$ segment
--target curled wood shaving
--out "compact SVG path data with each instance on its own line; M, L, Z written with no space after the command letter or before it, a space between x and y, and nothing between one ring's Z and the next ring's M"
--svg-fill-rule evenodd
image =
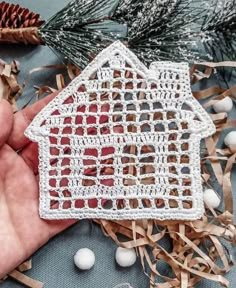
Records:
M24 262L2 279L0 279L0 283L7 279L8 277L12 278L22 284L26 287L33 288L43 288L43 283L39 281L33 279L28 276L24 275L25 274L21 273L30 270L32 267L32 260L30 259Z
M16 102L16 98L21 94L22 89L17 80L17 75L20 70L19 69L19 64L17 61L13 61L9 64L0 59L0 102L3 98L4 99L8 100L11 104L15 113L16 109L17 110Z

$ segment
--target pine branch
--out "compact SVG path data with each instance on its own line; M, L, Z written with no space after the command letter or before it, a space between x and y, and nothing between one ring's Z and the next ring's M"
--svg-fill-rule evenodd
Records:
M215 54L215 58L220 61L220 60L231 57L231 61L236 59L236 1L234 0L224 2L217 0L215 4L216 9L209 14L204 21L202 25L201 30L205 33L205 37L203 39L204 45L209 54ZM221 51L221 55L218 53L214 53L216 46L218 51Z
M133 48L135 52L141 57L143 61L148 63L152 61L159 60L187 61L192 62L199 59L204 59L204 57L200 51L193 51L193 47L197 45L196 32L199 26L198 24L199 18L203 17L204 13L204 10L194 7L195 1L177 0L176 1L170 0L165 0L162 5L154 5L154 3L150 3L150 7L146 5L143 11L138 15L138 19L134 22L129 34L129 44L131 49ZM148 17L143 17L144 13ZM155 15L159 15L156 18Z
M236 0L230 1L224 13L217 8L220 0L214 0L213 10L211 5L199 5L199 0L145 0L141 1L133 0L74 0L55 15L39 29L39 34L43 41L56 50L60 51L74 63L82 68L85 67L93 56L98 54L102 49L110 43L116 40L125 41L128 45L144 63L148 64L152 61L162 60L183 61L192 62L216 59L218 53L216 48L220 48L220 54L225 55L232 54L235 58L235 44L230 38L231 32L235 33L235 19L234 6ZM200 49L205 47L206 51Z
M108 17L112 15L114 11L117 7L119 1L117 0L74 0L52 17L42 28L43 31L49 28L52 30L57 30L61 27L61 30L70 30L68 31L75 30L89 24L90 22L95 20L97 21L101 20L102 22L104 17Z
M215 62L227 60L236 61L236 0L225 1L219 0L214 0L210 5L215 9L210 9L208 14L206 15L201 27L202 35L202 42L208 54L212 56ZM232 74L232 68L223 68L219 70L222 80L227 84L228 81L230 81Z
M109 0L74 0L50 19L48 22L39 29L39 35L47 44L55 50L59 51L72 61L75 64L82 68L86 66L93 56L98 54L109 43L114 41L116 33L113 33L113 36L110 35L111 32L108 26L112 26L111 16L117 7L119 1Z

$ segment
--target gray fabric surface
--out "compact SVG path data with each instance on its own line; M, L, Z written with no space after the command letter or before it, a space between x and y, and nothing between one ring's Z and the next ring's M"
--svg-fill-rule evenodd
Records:
M73 288L77 287L84 288L111 288L119 283L128 282L135 288L144 288L149 287L149 283L148 278L144 275L139 260L134 267L123 269L118 267L115 263L114 258L116 247L112 240L104 236L99 227L91 221L81 221L53 239L46 245L37 251L33 256L33 268L29 271L26 274L45 283L45 288ZM14 59L19 60L21 64L21 72L19 76L20 83L22 83L30 69L40 66L60 63L60 59L47 47L38 47L19 45L0 45L0 58L6 61L10 61ZM20 108L26 104L30 98L32 103L35 99L35 93L33 85L50 85L55 87L55 71L50 70L47 72L38 72L32 75L31 79L18 102ZM45 0L37 1L20 0L9 2L13 3L17 3L34 11L40 13L43 19L47 19L67 3L69 0ZM73 256L78 249L83 247L87 247L93 250L96 256L96 263L92 270L83 272L79 271L73 264ZM9 279L0 285L1 288L19 288L23 286ZM235 268L226 275L230 282L230 287L236 287ZM220 287L219 285L208 281L202 281L195 287L204 287L211 288ZM169 274L169 269L162 264L161 269L165 274ZM231 114L231 119L235 114L235 110ZM235 250L231 252L236 256Z
M148 287L148 279L143 276L140 263L130 268L119 268L115 262L115 256L116 246L111 239L104 236L98 225L92 224L92 221L87 221L85 220L72 227L53 239L46 245L33 255L33 269L25 274L32 276L45 283L45 288L72 288L76 287L85 288L90 288L94 287L99 288L111 288L120 283L128 282L134 286L132 287ZM84 247L87 247L94 251L96 259L95 265L90 271L79 271L75 266L73 262L73 257L77 250ZM0 285L1 288L20 288L22 286L8 279L4 284Z

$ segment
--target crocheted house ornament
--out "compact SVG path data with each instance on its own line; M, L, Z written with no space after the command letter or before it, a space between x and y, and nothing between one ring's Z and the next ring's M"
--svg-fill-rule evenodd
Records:
M204 211L200 169L200 139L215 133L215 127L207 113L193 97L190 90L189 69L187 63L153 62L148 70L129 49L119 42L115 42L103 51L85 68L83 72L38 114L25 132L28 137L39 144L40 198L40 217L49 219L82 218L131 219L148 218L193 220L201 217Z

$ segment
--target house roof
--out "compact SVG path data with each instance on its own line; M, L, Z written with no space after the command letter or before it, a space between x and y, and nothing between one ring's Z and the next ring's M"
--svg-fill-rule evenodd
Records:
M43 136L47 135L46 127L48 119L61 117L67 117L70 110L72 114L82 115L85 111L76 109L80 105L85 105L89 100L90 95L98 93L100 95L105 91L112 93L123 91L122 98L117 102L123 110L119 112L129 115L128 106L132 104L132 99L127 101L127 105L123 109L124 95L130 88L130 92L140 93L146 89L141 86L146 86L153 82L156 86L151 94L159 93L158 96L160 100L155 102L152 98L141 102L136 98L136 110L131 113L137 113L141 116L142 109L140 105L152 103L151 109L153 114L158 109L161 111L167 107L175 109L179 103L179 99L175 99L176 95L181 96L181 101L188 105L191 109L185 109L181 105L182 115L187 119L192 112L199 121L194 124L192 128L192 132L200 131L202 138L211 134L216 130L209 116L199 103L193 98L190 88L188 67L187 63L157 62L152 63L149 69L142 64L132 51L124 46L121 42L117 41L112 44L105 49L84 69L80 75L76 78L47 105L35 118L27 129L25 133L31 139L37 141ZM128 67L126 69L131 74L136 70L134 79L130 80L123 77L119 82L122 87L115 87L114 71L119 70L123 64ZM172 92L179 89L179 83L185 87L181 93ZM102 105L116 105L108 98ZM162 108L154 107L154 103L160 103ZM99 99L94 99L91 103L91 105L100 101ZM136 87L126 88L130 83ZM111 114L118 114L118 112L114 109ZM60 124L60 120L52 120L56 123ZM140 118L134 120L138 123ZM109 67L106 67L106 63L109 63ZM69 98L73 99L70 104ZM110 83L114 83L111 88ZM86 125L86 121L82 124Z

